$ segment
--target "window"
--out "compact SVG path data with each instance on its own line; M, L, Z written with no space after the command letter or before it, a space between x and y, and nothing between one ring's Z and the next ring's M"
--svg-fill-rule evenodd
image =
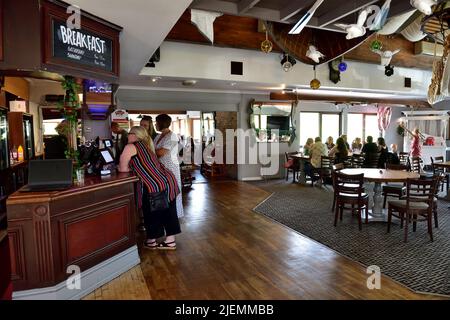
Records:
M55 129L64 119L53 119L51 120L43 120L44 130L44 134L45 136L58 135L58 134Z
M340 136L340 114L326 113L302 112L300 114L300 145L305 145L308 138L312 138L314 139L319 136L320 136L324 144L329 136L333 137L334 141Z
M201 141L201 120L199 119L194 119L193 122L193 139L196 141Z
M361 138L363 142L366 141L367 136L372 136L375 143L378 138L380 134L378 127L378 120L377 115L373 114L364 114L351 113L348 114L347 129L347 135L349 144L351 144L354 140L357 137Z

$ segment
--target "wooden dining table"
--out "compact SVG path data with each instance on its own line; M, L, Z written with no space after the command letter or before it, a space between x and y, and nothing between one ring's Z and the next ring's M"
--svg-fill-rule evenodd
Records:
M419 174L415 172L383 169L359 168L350 168L339 171L344 174L351 175L364 174L364 181L374 183L373 196L373 206L371 210L369 210L369 221L374 222L387 222L387 211L383 209L382 183L397 182L405 182L409 179L416 179L421 178Z

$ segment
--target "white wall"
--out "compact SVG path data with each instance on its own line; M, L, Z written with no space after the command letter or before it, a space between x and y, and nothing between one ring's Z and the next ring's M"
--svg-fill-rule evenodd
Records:
M156 68L144 68L141 74L151 76L170 77L189 79L200 79L234 81L243 81L251 83L263 83L267 84L266 90L274 90L274 86L279 88L281 84L308 87L313 75L312 66L298 62L290 72L284 72L281 67L279 54L275 53L266 54L260 51L227 48L165 41L161 46L161 61L156 64ZM328 80L329 76L329 69L327 64L317 67L317 76L322 83L322 87L392 91L425 96L431 79L431 71L396 67L394 75L390 77L384 76L384 66L351 61L346 61L348 65L348 70L341 74L341 82L335 84ZM243 61L243 76L230 74L230 61ZM404 77L412 78L412 88L404 88Z

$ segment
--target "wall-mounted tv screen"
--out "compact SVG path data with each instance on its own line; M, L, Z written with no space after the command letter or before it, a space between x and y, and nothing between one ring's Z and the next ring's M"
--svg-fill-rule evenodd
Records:
M287 131L290 129L290 118L286 116L268 116L267 119L267 129L275 129Z

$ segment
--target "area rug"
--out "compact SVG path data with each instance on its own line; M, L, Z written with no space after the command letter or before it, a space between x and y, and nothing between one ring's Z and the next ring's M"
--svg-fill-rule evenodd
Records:
M403 242L403 231L400 227L398 221L391 226L391 232L387 234L387 223L372 222L367 225L363 224L363 230L359 231L357 218L351 216L351 212L344 212L344 220L334 227L334 215L331 211L333 194L331 188L303 187L290 184L277 184L263 187L274 193L254 209L258 213L262 214L302 234L327 246L341 254L366 266L376 265L380 267L383 274L417 292L444 295L450 295L450 217L449 202L439 200L439 228L433 228L434 242L431 242L427 232L426 222L418 223L417 232L412 232L412 225L409 229L408 242Z

